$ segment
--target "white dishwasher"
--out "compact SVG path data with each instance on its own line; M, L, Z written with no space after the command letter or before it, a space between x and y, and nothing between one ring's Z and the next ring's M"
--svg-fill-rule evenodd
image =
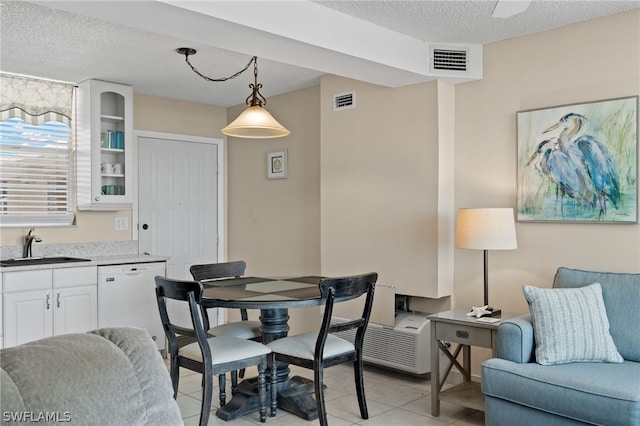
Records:
M165 338L159 314L155 293L155 275L165 276L166 262L153 262L121 265L103 266L98 266L98 328L129 326L145 328L154 339L159 350L165 351Z

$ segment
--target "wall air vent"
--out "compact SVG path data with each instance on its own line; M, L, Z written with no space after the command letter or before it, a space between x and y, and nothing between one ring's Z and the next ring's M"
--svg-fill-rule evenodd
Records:
M433 49L432 54L432 62L434 70L463 71L461 72L467 72L467 56L468 52L465 50L439 49Z
M338 111L355 108L356 104L356 96L355 91L352 91L333 95L333 111Z
M461 82L470 81L482 78L482 64L483 58L482 45L466 44L468 45L450 44L444 44L440 43L429 46L429 74L437 78L449 79L454 82Z

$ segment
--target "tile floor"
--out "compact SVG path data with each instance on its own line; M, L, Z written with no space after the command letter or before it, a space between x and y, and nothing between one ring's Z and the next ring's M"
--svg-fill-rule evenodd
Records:
M430 416L430 382L426 379L371 366L365 366L365 389L370 419L364 421L360 416L355 391L351 366L345 364L326 369L324 379L326 385L325 396L330 426L364 425L374 426L402 425L439 426L447 425L468 426L484 425L484 412L478 411L447 403L441 402L441 416L435 417ZM201 394L201 374L182 369L179 386L178 403L186 426L198 426ZM215 416L215 412L219 405L217 385L208 425L248 426L261 424L257 412L229 422L224 421ZM278 410L277 417L267 417L267 424L274 426L305 425L318 425L318 421L306 421L283 410ZM292 366L292 376L297 375L312 378L312 371ZM256 376L255 370L247 370L247 377ZM230 382L226 389L230 393Z

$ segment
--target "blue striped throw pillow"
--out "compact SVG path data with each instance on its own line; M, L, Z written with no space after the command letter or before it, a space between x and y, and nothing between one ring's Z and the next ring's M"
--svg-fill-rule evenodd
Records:
M607 362L622 363L623 359L617 349L609 331L609 323L602 296L602 290L599 282L584 287L544 289L528 286L523 287L524 295L528 303L533 325L536 344L535 354L537 363L544 365L561 364L575 362Z

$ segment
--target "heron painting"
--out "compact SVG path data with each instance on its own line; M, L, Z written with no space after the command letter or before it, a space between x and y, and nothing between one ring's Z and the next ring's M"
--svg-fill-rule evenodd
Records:
M558 222L637 223L638 169L638 96L517 112L518 173L517 192L517 220L522 221Z

